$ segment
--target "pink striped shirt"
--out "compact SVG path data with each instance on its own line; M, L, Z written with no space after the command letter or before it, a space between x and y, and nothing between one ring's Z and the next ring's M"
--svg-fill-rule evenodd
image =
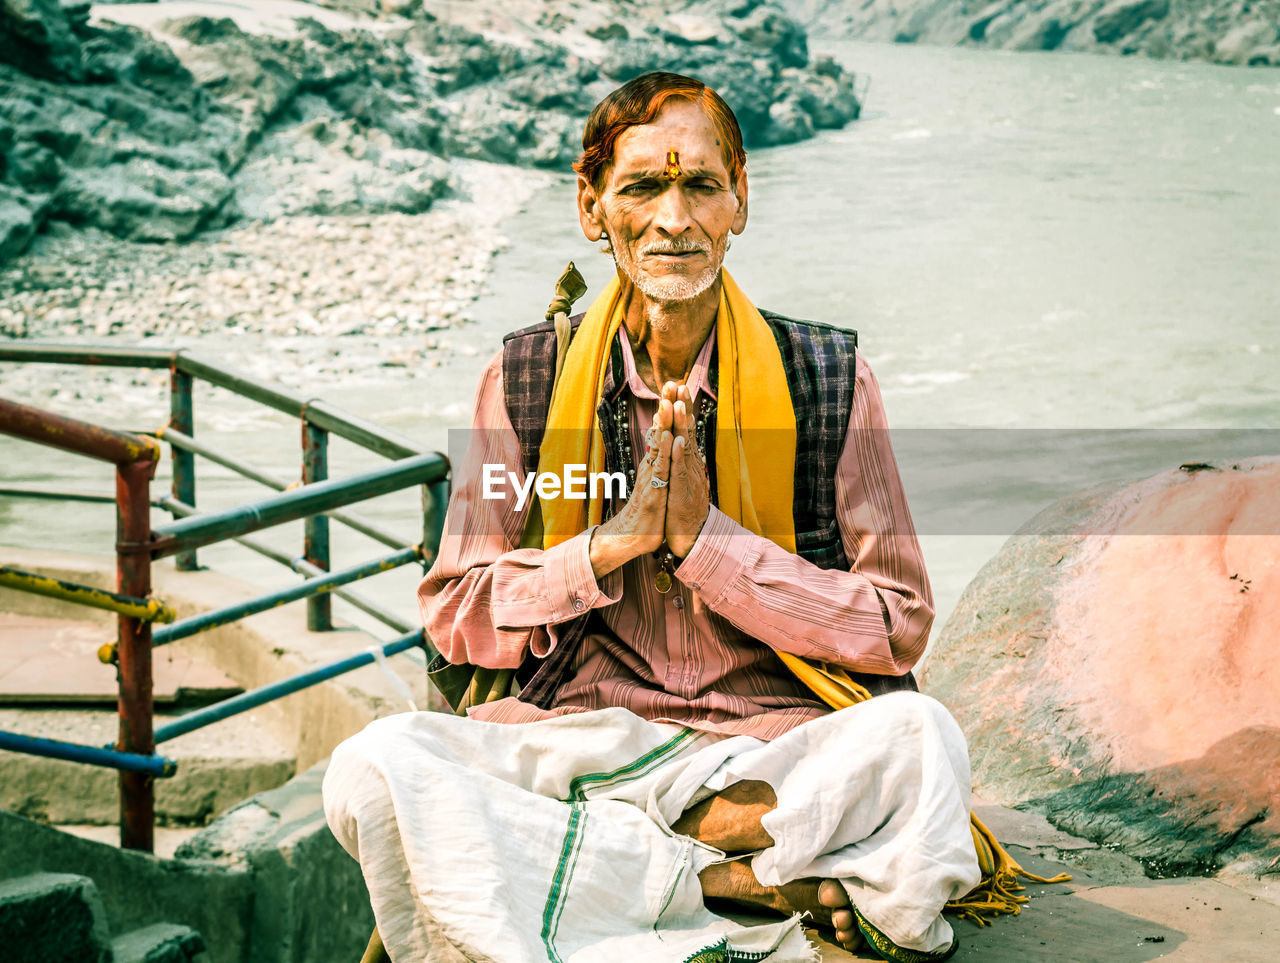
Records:
M476 396L471 442L455 481L438 559L417 590L423 622L433 642L448 660L496 668L518 667L528 651L543 658L556 646L558 626L595 608L611 632L584 635L570 678L550 712L508 697L470 711L474 719L519 723L562 713L620 705L645 718L729 735L746 734L767 740L828 711L777 659L775 650L865 673L900 675L908 671L924 652L934 612L930 588L892 450L878 384L858 352L852 412L836 475L837 519L850 571L825 570L747 530L714 507L666 596L653 587L658 561L646 553L596 582L589 559L590 529L551 549L518 549L525 515L515 510L515 498L484 499L482 465L499 463L520 474L520 447L505 407L500 353L485 367ZM629 340L622 331L634 454L638 462L659 399L638 376ZM696 405L699 393L715 399L707 377L715 328L686 379Z

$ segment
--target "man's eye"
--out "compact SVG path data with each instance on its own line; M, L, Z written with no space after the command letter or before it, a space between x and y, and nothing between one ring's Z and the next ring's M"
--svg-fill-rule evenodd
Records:
M636 182L620 189L619 193L637 195L647 193L653 190L653 184L649 182Z

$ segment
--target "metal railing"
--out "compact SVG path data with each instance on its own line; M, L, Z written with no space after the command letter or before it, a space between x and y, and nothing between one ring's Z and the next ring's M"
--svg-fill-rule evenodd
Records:
M0 343L0 362L31 362L169 369L170 417L155 433L125 433L0 398L0 432L116 464L116 497L29 485L0 485L0 495L117 504L117 589L111 592L0 566L0 585L115 611L118 619L117 640L101 647L98 658L118 666L119 734L114 746L100 748L0 731L0 749L117 768L121 775L121 846L152 851L154 835L154 778L173 776L177 764L155 754L157 744L416 646L431 651L422 629L344 586L410 563L431 564L438 549L449 492L450 468L447 458L327 404L225 369L184 350ZM399 633L392 641L241 694L153 727L151 649L289 602L306 599L308 630L332 629L331 598L335 594ZM179 570L196 570L198 548L230 539L305 576L302 583L177 621L170 607L151 596L151 562L172 555ZM197 379L301 419L301 485L290 484L195 439L193 389ZM203 514L196 509L196 460L197 455L277 492L254 502ZM422 485L423 509L422 542L414 544L347 509L361 500ZM394 549L388 554L331 572L330 519ZM340 479L329 478L328 441L331 433L393 460L387 465ZM251 537L260 530L297 520L304 521L303 555L294 558ZM169 443L172 466L172 493L152 499L149 486L161 454L161 441ZM174 521L153 528L149 517L152 506L168 512Z

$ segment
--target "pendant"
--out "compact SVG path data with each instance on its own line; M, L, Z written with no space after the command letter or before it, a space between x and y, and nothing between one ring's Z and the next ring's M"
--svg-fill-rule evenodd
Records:
M672 578L670 573L664 568L660 568L656 573L654 577L654 588L661 594L666 594L670 591L672 584Z

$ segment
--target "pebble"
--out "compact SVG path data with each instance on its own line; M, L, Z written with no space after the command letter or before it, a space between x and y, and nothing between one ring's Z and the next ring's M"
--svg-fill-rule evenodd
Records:
M494 256L504 244L499 227L550 176L501 165L459 161L462 179L489 186L420 214L299 215L268 222L243 222L177 245L128 242L96 230L53 230L0 270L0 339L103 341L193 348L249 375L278 380L293 389L340 384L372 371L406 373L425 366L441 346L430 334L471 324L470 305L480 296ZM151 410L168 374L116 368L60 368L3 364L0 371L7 395L38 404L49 401L58 382L75 385L81 396L71 413L84 413L83 401L101 395L103 409Z

